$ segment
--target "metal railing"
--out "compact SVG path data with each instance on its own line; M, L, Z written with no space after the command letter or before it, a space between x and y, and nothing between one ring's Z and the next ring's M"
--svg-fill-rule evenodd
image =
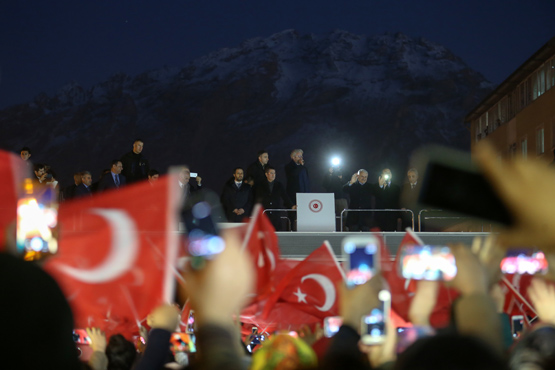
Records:
M266 209L262 212L264 213L269 212L297 212L297 210L295 209ZM292 227L290 218L286 216L285 217L281 216L280 215L280 219L284 219L287 220L288 227L288 231L292 231Z
M411 215L411 219L412 229L414 230L415 223L414 222L414 213L412 210L408 209L344 209L341 213L340 231L343 231L343 221L344 217L343 216L345 212L401 212L410 213Z
M435 213L445 212L440 209L421 209L418 214L418 231L421 232L422 230L422 221L425 220L474 220L470 217L458 216L422 216L422 213L437 212ZM481 222L481 231L484 232L484 224L485 223ZM490 223L490 232L492 231L492 227Z

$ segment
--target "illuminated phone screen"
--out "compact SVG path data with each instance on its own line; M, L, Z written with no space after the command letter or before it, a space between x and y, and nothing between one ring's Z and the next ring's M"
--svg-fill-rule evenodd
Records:
M415 245L413 246L405 246L401 252L400 261L401 274L406 279L438 281L436 280L452 280L456 275L457 269L455 259L449 247L445 246L425 246Z
M377 245L373 243L364 245L358 245L349 242L344 244L344 250L349 259L348 264L347 283L353 285L360 285L365 283L373 277L376 273L376 257Z

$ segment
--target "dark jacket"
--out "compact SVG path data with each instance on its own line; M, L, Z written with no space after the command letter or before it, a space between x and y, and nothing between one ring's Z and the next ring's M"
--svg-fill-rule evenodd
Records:
M86 196L92 196L91 187L87 187L83 184L81 184L76 187L74 195L75 198Z
M126 178L128 184L145 179L147 179L149 170L150 170L149 164L147 159L142 156L142 153L136 154L132 151L121 157L123 169L122 173Z
M119 179L119 186L116 186L112 173L113 172L110 172L102 177L102 178L99 182L97 190L99 192L101 192L108 189L113 189L127 185L126 184L126 180L125 176L121 175L122 174L118 175Z
M367 182L361 185L358 181L351 185L347 184L343 186L343 191L349 194L350 198L350 204L349 208L354 209L373 209L373 196L374 186Z
M283 205L287 208L291 208L294 204L286 193L284 188L282 184L278 181L274 181L273 189L270 191L270 184L267 180L259 185L255 187L255 196L256 202L260 202L264 209L277 209L284 208Z
M258 159L250 165L247 169L246 173L245 178L248 178L250 175L254 180L254 185L255 187L259 184L265 183L263 182L268 180L267 179L265 175L265 170L264 172L265 166L264 168ZM266 167L269 165L267 163Z
M253 199L252 189L249 185L243 182L240 188L237 187L233 178L231 178L225 185L222 193L221 200L225 213L226 217L229 222L241 222L245 217L249 217L252 209ZM242 209L246 212L241 215L234 214L233 209Z
M310 193L310 187L309 183L308 172L305 166L296 164L292 159L285 167L286 176L287 182L287 193L290 198L294 201L296 201L296 193Z
M344 180L340 178L337 174L328 172L325 176L324 174L323 186L326 192L334 193L335 199L346 199L346 194L344 190L343 191Z

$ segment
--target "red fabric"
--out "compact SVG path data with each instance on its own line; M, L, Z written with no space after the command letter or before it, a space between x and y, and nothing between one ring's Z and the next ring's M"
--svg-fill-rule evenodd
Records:
M338 296L336 290L336 284L344 280L344 275L343 271L337 262L329 244L325 241L324 244L313 252L284 276L268 301L264 310L263 317L267 318L273 308L274 302L280 301L285 302L297 310L305 312L311 315L322 319L328 316L334 316L338 315Z
M168 176L162 178L153 186L145 182L106 192L99 195L66 203L61 206L59 215L60 233L59 253L45 263L45 268L59 283L72 308L77 329L96 325L108 333L120 332L128 337L138 329L137 323L144 320L149 312L158 305L173 299L174 289L174 268L177 252L176 216L179 203L177 180Z
M269 294L271 289L274 284L274 279L277 264L280 259L280 250L278 244L278 239L273 226L266 215L263 213L263 209L258 203L253 210L253 216L248 225L243 245L243 249L247 251L250 255L254 265L256 274L256 284L255 289L256 299L262 299Z
M0 177L2 180L0 183L0 251L4 250L6 237L7 228L12 226L14 235L11 237L15 238L15 226L17 214L17 204L19 196L23 191L23 181L25 177L34 176L29 171L24 161L16 155L12 153L0 150Z
M520 315L535 317L537 315L531 310L528 294L528 290L534 275L523 274L525 275L513 274L506 274L500 284L505 296L504 312L509 316ZM520 294L516 294L517 291Z

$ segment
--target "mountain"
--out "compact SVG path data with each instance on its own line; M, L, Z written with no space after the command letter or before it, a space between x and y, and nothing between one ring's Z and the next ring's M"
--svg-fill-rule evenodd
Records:
M161 173L171 164L186 163L204 179L205 185L219 191L236 166L246 166L256 159L256 152L263 147L269 151L271 164L278 168L278 180L286 182L282 169L292 149L303 148L314 191L320 191L321 177L326 172L331 154L342 155L346 175L360 168L369 169L371 181L381 168L390 166L398 183L403 182L410 153L422 144L437 143L460 148L469 148L470 136L463 124L463 118L494 86L444 47L421 38L412 38L400 33L364 36L337 30L325 35L301 35L294 30L286 30L268 37L248 40L237 47L222 49L197 59L180 68L163 68L132 76L119 73L87 90L74 81L52 96L40 94L31 102L0 110L0 124L3 129L0 147L16 151L23 146L32 147L34 160L51 164L64 184L71 182L73 171L92 170L94 179L116 158L131 150L134 138L142 138L145 144L143 153Z

